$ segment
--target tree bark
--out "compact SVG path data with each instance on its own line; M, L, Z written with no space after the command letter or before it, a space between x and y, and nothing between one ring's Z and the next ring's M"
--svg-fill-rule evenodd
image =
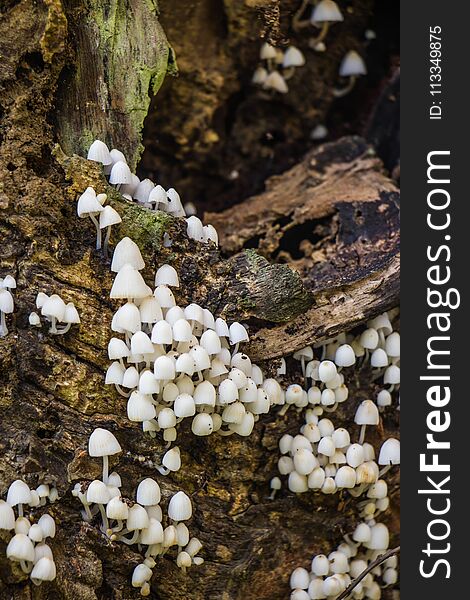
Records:
M182 282L178 302L198 302L220 315L249 322L252 339L247 349L261 362L290 353L301 346L348 329L398 302L398 251L397 191L363 141L353 137L319 149L269 186L265 192L224 213L209 215L221 235L221 251L188 240L184 221L128 203L107 184L99 166L80 157L95 136L125 151L134 166L140 154L140 134L152 94L160 86L173 56L151 0L102 1L10 0L0 10L0 115L0 276L10 273L16 277L15 313L8 317L9 335L0 339L0 497L14 479L21 477L32 486L47 482L57 486L61 499L49 509L59 528L51 544L57 565L57 580L36 588L5 556L6 536L0 531L0 597L7 599L67 600L130 599L140 597L130 584L131 571L142 558L135 548L109 542L94 525L82 522L79 503L70 493L75 483L96 478L101 466L87 456L86 441L94 428L102 425L115 433L125 452L111 464L120 471L129 498L143 477L154 477L164 449L163 440L146 438L126 417L126 401L104 383L111 318L118 305L108 299L112 281L108 260L95 250L92 224L76 217L76 198L89 184L106 193L124 221L111 235L114 243L127 234L139 244L146 262L145 279L151 284L157 266L167 261L176 266ZM178 438L183 464L181 471L160 481L164 503L179 488L191 495L195 507L190 532L203 540L205 564L183 575L171 557L159 559L152 582L152 597L164 600L226 600L287 598L289 573L298 565L308 565L312 553L329 550L357 519L353 503L345 496L295 496L282 491L276 501L267 500L269 479L276 474L277 440L284 432L298 430L302 416L270 414L259 421L251 438L195 438L184 424ZM78 306L82 323L61 337L27 324L38 292L55 293ZM287 235L306 224L321 230L299 258ZM335 418L350 423L356 404L372 392L360 383L349 406ZM376 444L396 427L396 416L387 412L375 440ZM163 233L170 235L172 248L163 248Z

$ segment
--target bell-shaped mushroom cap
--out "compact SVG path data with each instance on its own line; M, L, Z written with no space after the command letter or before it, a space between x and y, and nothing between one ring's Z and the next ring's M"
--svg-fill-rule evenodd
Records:
M173 287L179 287L179 280L178 275L175 269L170 265L164 264L157 270L155 278L155 286L165 285Z
M346 54L342 60L339 71L339 75L343 77L365 75L367 72L366 66L363 60L359 54L356 51L352 50Z
M147 421L155 418L156 414L155 406L151 401L150 397L139 392L133 391L127 403L127 414L130 421L139 422Z
M73 302L66 303L64 315L61 321L65 323L77 324L81 323L79 314Z
M171 290L165 285L160 285L154 290L154 295L157 300L159 304L162 308L170 308L175 306L176 304L174 296Z
M373 351L371 358L371 366L377 368L381 368L386 367L389 363L388 355L382 348L378 348Z
M106 509L106 514L109 519L120 520L126 520L128 516L129 508L126 502L125 502L119 497L115 495L108 503Z
M305 63L305 59L302 53L299 49L294 46L290 46L284 54L283 59L283 68L296 67L303 66Z
M155 360L154 365L154 372L156 379L160 381L167 380L171 380L175 378L175 361L169 356L160 356Z
M174 521L184 521L190 519L192 515L192 506L190 498L182 491L180 491L171 497L168 508L168 517Z
M110 360L115 360L128 357L130 354L130 350L123 340L116 338L111 338L108 344L108 356Z
M98 162L104 165L104 166L111 165L113 161L109 150L107 145L103 141L96 139L91 145L88 151L87 159L93 161Z
M13 530L15 527L15 516L14 512L12 508L8 503L3 500L0 500L0 530L4 530L9 531Z
M337 4L332 0L321 0L314 8L311 15L311 22L313 23L336 22L340 22L344 20L343 16Z
M336 448L344 448L350 444L350 434L346 429L342 428L337 428L332 435L333 442L335 443Z
M132 184L132 174L129 167L126 162L119 160L114 163L110 173L109 182L114 185L128 184Z
M180 451L177 446L167 451L163 457L162 462L163 466L169 470L175 472L179 470L181 466L181 462Z
M265 82L268 76L268 72L265 68L260 66L260 67L256 68L254 72L251 80L253 84L258 85L263 85Z
M44 539L48 537L54 538L56 533L56 528L55 521L49 514L45 513L40 518L38 521L38 525L39 525L42 531Z
M38 560L34 566L30 575L31 580L35 585L39 585L43 581L53 581L56 577L56 567L54 562L51 558L47 557L43 557Z
M192 303L187 305L184 311L184 317L189 321L194 321L202 325L204 324L204 317L203 310L198 304Z
M189 238L199 242L204 242L204 235L203 224L198 217L193 215L186 219L187 227L187 234Z
M138 331L132 335L131 342L131 354L143 354L141 355L153 354L154 348L152 343L149 337L144 331Z
M162 345L172 344L173 340L173 332L172 328L170 324L164 320L159 320L153 327L151 337L151 341L156 344L164 344Z
M6 275L2 282L1 287L8 289L16 289L17 286L16 281L14 277L8 274L9 275Z
M241 342L249 341L249 337L247 331L243 325L237 322L235 322L230 325L229 330L229 339L231 346Z
M144 583L150 580L152 576L152 571L147 565L143 564L138 564L135 568L133 572L132 579L132 586L137 588L142 587Z
M312 559L311 568L312 573L317 576L320 577L328 575L330 566L328 559L324 554L318 554Z
M160 428L165 429L174 428L176 424L176 417L175 413L173 409L168 407L165 407L160 410L158 414L158 424Z
M351 444L348 448L346 454L347 463L353 468L356 468L365 461L365 455L364 450L362 445L358 444Z
M137 270L142 270L145 266L140 250L136 243L128 237L125 237L119 241L114 250L111 266L111 271L118 273L124 265L132 265Z
M120 161L121 161L127 164L127 161L125 155L119 150L114 148L110 150L110 154L112 159L112 163L115 164Z
M55 318L59 321L62 321L65 313L66 306L64 302L57 294L53 294L45 301L41 309L41 314L46 317Z
M213 329L208 329L201 335L200 342L200 346L206 350L209 355L214 355L218 354L221 350L221 343L219 335Z
M210 368L211 364L209 355L205 349L201 346L197 345L190 350L190 354L194 360L196 368L194 369L197 371L202 371Z
M335 476L335 481L337 489L348 488L354 488L356 481L356 471L351 467L346 465L339 468Z
M175 341L182 342L190 342L192 338L192 328L189 322L186 319L182 318L176 321L173 325L173 337Z
M126 526L129 531L139 530L148 527L149 523L149 518L145 508L138 504L135 504L129 508L128 516Z
M149 518L149 525L141 531L139 543L149 546L155 544L160 544L163 542L164 534L162 525L160 521L154 518Z
M133 198L141 203L145 203L149 201L149 196L152 191L155 187L153 183L150 179L147 178L140 181L136 189L133 194Z
M7 502L11 507L15 506L19 504L29 504L31 500L31 491L29 487L26 483L21 480L15 480L8 488L7 498Z
M378 462L379 465L393 465L400 464L400 443L397 439L393 438L389 438L382 444L379 455Z
M228 428L244 438L252 434L254 424L254 415L250 412L246 412L241 422L239 423L230 423Z
M110 493L106 485L102 481L98 480L93 480L90 484L87 490L86 497L88 503L107 504L111 498Z
M174 407L173 407L176 417L179 418L194 416L195 412L195 405L194 400L192 396L186 393L183 393L178 395L174 403Z
M114 208L109 205L104 207L103 212L100 212L99 221L99 225L101 229L114 225L118 224L122 222L122 220L118 212Z
M154 374L151 370L146 370L140 374L138 391L143 394L150 395L159 393L160 388L159 384L155 378Z
M379 425L379 414L378 409L375 403L370 400L364 400L359 406L356 411L355 416L355 422L359 425Z
M174 188L167 189L167 198L168 202L167 207L167 211L175 216L184 216L185 214L181 201L180 197Z
M299 567L292 572L290 577L290 581L289 581L291 589L300 589L304 590L308 588L310 581L310 576L308 571L305 568Z
M311 346L307 346L305 347L300 349L293 354L293 358L297 360L301 360L302 358L305 360L311 361L314 357L313 350Z
M112 327L116 330L128 331L129 332L134 333L141 330L141 316L139 308L133 302L127 302L118 309L114 316ZM145 298L143 302L145 302Z
M284 94L288 92L288 87L284 78L278 71L272 71L267 77L264 82L263 87L267 89L272 89L280 93Z
M42 308L42 307L49 296L43 292L39 292L37 295L36 300L36 306L38 309Z
M14 302L12 294L6 289L1 288L0 291L0 311L6 314L11 314L14 309Z
M196 405L202 405L215 406L216 398L216 391L214 386L211 382L207 381L203 381L196 386L193 395L194 401Z
M371 537L371 531L369 525L363 522L357 525L352 535L352 539L360 543L370 542Z
M219 317L215 321L215 331L220 339L220 337L222 337L229 338L230 334L229 332L229 328L225 320Z
M208 243L209 241L213 242L217 247L219 243L218 234L215 228L215 227L210 224L208 224L203 227L203 236L204 242Z
M214 428L213 420L211 415L207 413L198 413L194 418L192 422L191 429L194 435L199 436L205 436L209 435L213 432Z
M139 299L147 297L149 294L149 290L138 270L136 270L131 264L125 264L116 275L110 294L110 298L115 299L123 298L128 299Z
M326 126L322 124L317 124L312 131L310 135L310 138L315 141L321 140L327 137L329 132Z
M163 316L161 308L156 298L153 295L143 300L139 307L140 319L141 322L147 324L153 324L163 319Z
M99 213L105 210L98 200L95 192L93 188L89 187L80 195L78 200L77 207L77 213L80 218L83 218L90 215L90 214L94 215Z
M348 344L341 344L337 349L335 355L335 359L334 361L338 367L347 367L351 366L355 364L356 358L353 348Z
M100 428L96 428L90 436L88 443L88 452L91 457L100 457L113 455L123 451L118 441L110 431Z
M34 562L34 547L32 541L24 534L18 532L10 541L7 547L6 552L7 558L16 562L22 561L29 562Z
M373 550L386 550L389 545L389 533L388 529L385 524L381 523L377 523L371 527L371 537L369 542L365 543L366 547Z
M161 493L160 488L157 482L151 478L147 478L139 483L137 490L136 496L137 502L143 506L150 506L159 504L161 497Z
M156 185L150 192L147 202L154 203L166 206L168 202L167 194L164 188L160 185Z
M273 59L276 58L276 50L273 46L266 42L264 42L260 50L260 59L263 60Z
M34 563L36 564L41 558L46 557L51 559L52 560L53 559L53 555L51 549L46 543L42 542L42 543L37 544L34 549L35 550Z
M396 365L391 365L385 370L384 377L384 384L389 384L396 385L400 383L400 368Z
M320 379L323 383L327 383L331 381L336 377L337 373L336 365L331 361L325 360L321 361L318 367L318 374Z

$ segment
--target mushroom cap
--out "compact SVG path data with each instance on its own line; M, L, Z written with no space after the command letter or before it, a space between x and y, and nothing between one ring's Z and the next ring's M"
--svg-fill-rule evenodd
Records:
M155 186L153 182L150 179L146 178L141 181L138 184L132 195L134 199L141 203L148 203L150 194Z
M19 504L29 504L31 500L31 491L28 485L24 481L20 480L15 480L8 488L7 498L6 502L11 506L15 506Z
M137 490L136 496L137 502L143 506L150 506L159 504L161 497L161 493L160 488L157 482L151 478L147 478L139 483Z
M32 571L30 575L31 580L38 586L42 581L53 581L56 577L56 566L53 560L46 556L41 557L34 566Z
M16 289L17 286L16 281L14 277L9 274L5 276L1 285L3 288Z
M101 229L114 225L118 224L122 222L122 220L118 212L114 208L108 205L100 212L99 221L99 225Z
M81 323L79 314L73 302L70 302L65 305L65 311L62 320L65 323L77 324Z
M173 409L177 418L182 418L187 417L194 416L196 411L193 397L188 394L184 393L177 396L174 403Z
M138 564L135 568L133 572L132 579L132 586L137 588L141 586L146 582L150 580L152 576L152 571L147 565L143 564Z
M364 75L367 74L367 69L363 59L356 51L350 50L343 58L340 67L339 71L339 75L343 77Z
M146 324L153 324L163 319L162 311L157 299L153 296L148 296L150 297L144 298L139 307L140 321Z
M147 202L159 204L166 206L168 202L167 194L164 188L160 185L156 185L150 192Z
M170 308L175 306L176 304L174 296L171 290L165 285L158 285L154 292L154 295L162 308Z
M389 545L389 533L388 529L385 524L381 523L377 523L371 527L371 536L370 541L365 544L367 548L374 550L386 550Z
M179 280L178 275L175 269L170 265L164 264L157 270L155 278L155 286L165 285L173 287L179 287Z
M110 150L110 153L113 163L114 164L120 161L127 163L127 161L124 154L119 150L114 148Z
M106 485L102 481L98 480L93 480L90 484L87 490L86 499L88 503L107 504L111 498L110 493Z
M125 264L118 272L113 283L110 294L110 298L115 299L123 298L128 299L139 299L147 297L149 294L149 289L144 280L137 269L130 264Z
M378 462L379 465L393 465L400 464L400 441L394 438L389 438L382 444L379 455Z
M262 60L275 59L277 54L276 53L276 49L270 44L266 42L264 42L260 50L260 59Z
M34 547L32 542L24 533L17 533L10 541L7 547L6 552L7 558L17 562L21 561L34 562Z
M109 182L114 185L129 184L133 182L132 178L132 174L129 167L123 160L119 160L113 164L110 174L109 178Z
M41 314L46 317L55 318L59 321L63 321L65 313L66 306L64 302L56 293L46 299L41 309Z
M284 54L283 59L283 68L296 67L303 66L305 63L305 57L299 49L294 46L290 46Z
M356 411L355 416L355 423L359 425L373 425L375 426L379 424L379 414L378 409L376 405L373 401L369 400L364 400L359 406Z
M6 289L2 288L0 291L0 312L7 314L11 314L14 309L14 302L12 294Z
M100 428L96 428L90 436L88 443L88 452L91 457L100 457L113 455L123 451L117 439L110 431Z
M130 421L137 422L141 422L150 420L155 418L156 414L155 407L151 401L150 397L137 391L133 391L127 403L127 414Z
M159 384L155 378L153 371L149 370L146 370L140 374L138 387L138 391L143 394L150 395L159 393L160 389Z
M142 529L139 540L139 543L145 545L162 544L164 537L164 533L162 525L160 521L154 518L150 518L148 526L146 528Z
M191 429L193 434L197 436L205 436L209 435L213 432L214 428L213 419L211 415L207 413L198 413L192 421Z
M342 367L349 367L355 364L356 358L353 348L348 344L341 344L337 349L335 355L335 362L337 366Z
M171 380L175 378L176 371L175 370L175 362L170 356L166 355L167 356L161 356L156 359L154 363L154 373L157 380Z
M204 242L208 243L209 241L213 242L217 247L219 243L218 235L217 231L213 225L209 224L208 224L203 227L203 232Z
M337 4L332 0L321 0L313 9L310 19L311 23L336 22L340 22L344 20L344 18Z
M137 331L132 335L131 342L131 354L139 354L146 355L154 353L154 348L152 343L149 337L145 332L141 331Z
M110 360L114 360L124 358L130 356L130 351L128 347L122 339L116 338L111 338L108 344L108 356Z
M8 503L3 500L0 500L0 530L12 531L15 527L15 516L14 512L12 508Z
M230 325L229 330L229 335L230 345L234 345L241 342L249 341L248 333L245 327L241 323L235 322Z
M174 521L182 521L190 519L192 515L192 506L190 498L181 490L171 497L168 507L168 517Z
M198 217L193 215L186 219L187 227L187 234L189 238L199 242L204 242L204 231L203 224Z
M118 331L134 333L141 330L141 316L140 309L132 302L127 302L119 308L115 314L113 319L112 328L114 331ZM146 297L143 301L144 303L147 299Z
M180 318L174 323L172 328L173 330L173 337L175 341L182 342L190 342L192 337L192 329L190 324L185 318Z
M167 451L163 457L162 462L163 466L169 470L175 472L179 470L181 466L181 460L179 448L177 446Z
M128 237L123 237L115 247L111 264L111 271L118 273L124 265L132 265L137 270L142 270L145 266L140 250L136 243Z
M172 328L170 324L164 320L158 320L153 327L151 337L151 341L156 344L167 345L173 343L173 332Z
M81 218L91 215L97 214L105 210L98 200L95 192L93 188L89 187L80 196L77 203L77 215Z
M106 166L112 164L113 160L107 145L103 141L96 139L91 145L88 151L87 155L87 159L93 161L98 162Z
M264 82L263 87L267 89L272 89L280 93L284 94L288 92L288 87L284 78L278 71L272 71L267 77Z

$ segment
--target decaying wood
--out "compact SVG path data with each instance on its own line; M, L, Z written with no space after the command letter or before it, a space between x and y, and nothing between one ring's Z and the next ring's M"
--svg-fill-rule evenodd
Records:
M112 242L128 234L140 245L148 267L143 273L150 284L157 266L167 260L178 267L182 284L179 302L195 301L231 318L249 319L254 337L253 352L262 358L279 354L270 350L266 328L277 331L276 322L295 321L312 310L321 325L312 333L319 338L345 326L341 301L331 300L345 288L358 303L361 293L369 301L363 315L387 308L396 299L393 243L380 253L392 255L380 267L372 238L361 258L378 265L371 277L382 274L382 284L374 283L346 258L347 285L321 269L321 262L331 265L335 255L347 257L348 244L341 227L328 241L325 235L308 260L297 257L285 264L274 264L275 250L223 256L214 246L201 246L187 239L184 221L130 204L108 187L99 168L68 150L75 143L64 135L65 110L72 110L65 100L75 59L72 49L85 47L91 40L73 40L70 32L88 36L93 25L82 23L92 14L72 2L19 0L1 7L0 44L2 63L0 77L0 277L10 272L17 280L14 315L8 316L9 335L0 340L0 497L14 478L21 477L33 487L43 482L56 485L61 499L49 509L57 522L57 535L51 543L57 565L57 580L33 590L29 579L5 557L6 535L0 533L0 598L11 600L132 600L140 596L130 585L130 574L142 557L136 549L113 543L100 534L96 524L84 524L71 490L77 481L89 481L99 474L99 463L87 457L86 442L95 426L107 427L117 435L125 452L111 463L123 477L125 495L131 496L141 478L158 476L165 505L170 494L181 488L191 495L195 508L190 530L203 540L205 564L182 575L171 553L159 561L152 582L152 598L167 600L283 600L288 596L288 574L298 565L308 566L312 553L330 550L357 520L354 505L344 496L292 495L282 491L274 502L267 500L269 479L276 474L277 442L282 432L298 430L302 416L270 414L259 421L251 438L195 438L184 423L178 438L183 460L182 470L164 479L155 470L165 449L162 440L144 437L139 427L127 421L125 400L104 383L111 316L118 305L108 299L112 280L108 260L94 250L94 230L88 220L76 217L76 196L89 184L109 193L110 201L122 215L123 223L113 231ZM328 198L339 198L343 203L315 216L328 231L351 218L344 192L344 176L357 188L357 202L363 185L362 211L368 202L375 209L378 199L391 211L396 191L380 172L379 163L365 151L349 161L350 174L340 174L346 160L338 145L324 155L322 185L329 188ZM27 322L38 292L57 293L77 305L82 323L63 336L51 336L46 325L32 329ZM356 404L378 389L355 384L347 408L336 418L343 423L350 423ZM382 426L370 440L377 446L387 433L396 429L395 415L385 411ZM125 2L139 24L154 2ZM285 350L305 332L287 332L288 324L283 324ZM117 130L124 116L110 111L110 131ZM70 136L80 124L78 115L70 115ZM99 119L99 132L91 122L93 136L101 133L108 116ZM164 232L173 240L171 249L162 246ZM110 4L95 0L94 13ZM156 58L151 52L147 69L154 70ZM139 114L146 101L139 89ZM138 140L128 140L131 157ZM397 486L392 479L391 496L396 498ZM36 520L45 509L32 510ZM85 143L78 136L75 150ZM148 31L161 31L154 23Z

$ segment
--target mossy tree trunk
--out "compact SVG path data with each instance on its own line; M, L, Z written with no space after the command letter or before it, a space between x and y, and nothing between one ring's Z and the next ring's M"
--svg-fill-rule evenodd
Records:
M52 544L58 572L56 582L33 589L29 580L5 558L5 538L0 532L0 598L83 600L138 598L129 577L140 556L133 548L108 542L97 529L81 520L78 502L69 493L76 482L98 476L99 465L87 457L86 441L93 428L101 425L115 432L125 450L118 463L128 496L143 476L154 476L165 445L146 437L126 419L126 401L103 383L112 312L117 307L108 300L112 281L108 262L94 250L92 225L76 216L76 196L90 184L99 192L106 191L124 219L112 239L130 235L140 246L148 266L144 274L150 283L157 265L167 260L178 267L182 283L179 301L196 301L224 316L249 320L254 337L251 350L258 361L275 358L284 352L273 346L272 331L281 336L283 348L289 353L306 343L344 330L397 303L396 190L361 139L346 140L304 160L296 169L319 168L316 180L310 172L311 212L306 218L325 226L322 265L338 251L345 269L343 278L307 259L275 264L276 250L242 251L250 237L272 241L269 219L234 239L229 229L219 222L223 254L187 240L183 221L130 204L108 187L99 167L79 157L95 136L123 150L134 166L141 152L141 131L151 98L174 65L173 52L159 22L154 0L40 0L6 0L0 8L0 277L10 272L17 280L14 315L8 317L9 335L0 339L0 496L18 476L35 486L43 482L56 484L61 498L51 509L59 530ZM267 500L269 480L276 472L278 437L299 427L302 417L290 413L282 418L272 414L260 421L249 439L220 438L194 439L185 425L180 432L183 467L176 475L160 480L164 499L181 487L192 496L195 509L190 531L204 542L205 565L183 575L170 558L160 559L152 583L152 597L168 600L286 599L288 574L314 552L328 550L355 519L354 505L345 497L296 497L282 492L274 503ZM82 323L64 336L51 336L45 328L31 328L27 321L38 292L57 293L78 306ZM347 202L366 215L361 235L369 241L359 260L353 262L346 248L360 242L345 237L345 224L351 225ZM254 223L260 202L274 211L275 188L264 197L256 197L239 208ZM278 2L246 2L246 32L254 6L272 19ZM285 208L305 183L297 172L278 180L292 186L286 197ZM349 420L356 404L371 392L359 382L351 404L337 419ZM396 426L393 416L388 416L375 442ZM276 218L286 217L301 225L294 211L280 208ZM318 201L316 185L327 185L329 200ZM377 212L387 214L387 226L378 231ZM164 231L174 240L171 250L162 247ZM178 4L166 2L166 19ZM334 225L341 234L333 237L325 232ZM383 237L379 261L374 245ZM359 301L360 312L351 309Z

